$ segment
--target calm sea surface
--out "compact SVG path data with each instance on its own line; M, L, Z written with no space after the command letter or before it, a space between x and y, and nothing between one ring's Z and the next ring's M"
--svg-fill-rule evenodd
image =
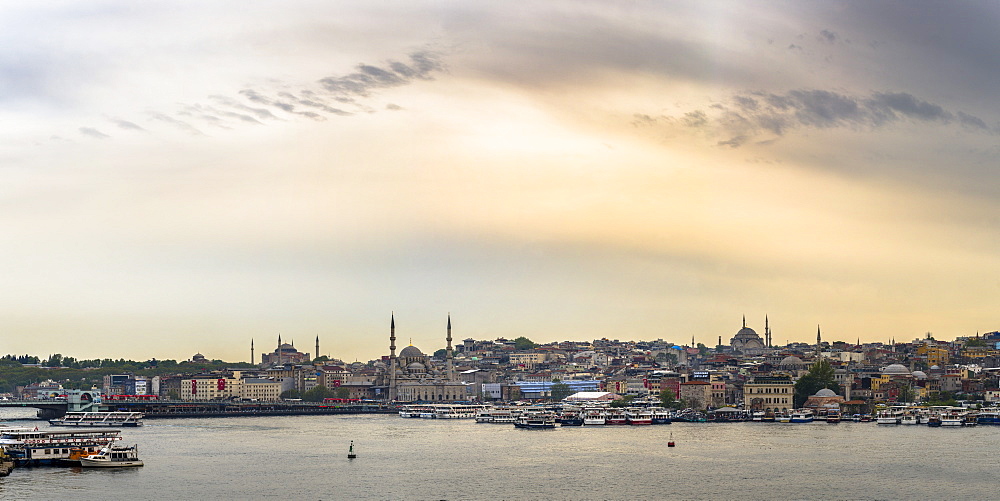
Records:
M0 479L0 498L43 500L66 499L292 499L296 500L371 499L596 499L997 499L1000 495L996 476L1000 427L930 428L923 426L879 426L870 423L810 424L676 424L638 427L570 427L551 430L519 430L510 425L478 424L470 420L405 419L394 416L290 416L149 420L143 428L123 430L123 444L137 443L145 467L116 471L51 467L17 468L11 476ZM33 411L0 409L0 418L17 425L48 426L41 421L9 421L33 415ZM359 459L346 459L349 441L354 439ZM678 446L666 448L671 433Z

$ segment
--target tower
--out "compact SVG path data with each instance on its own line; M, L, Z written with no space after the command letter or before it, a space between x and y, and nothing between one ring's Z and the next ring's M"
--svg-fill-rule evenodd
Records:
M453 381L454 379L453 354L451 328L452 329L450 316L449 312L447 322L447 333L446 340L447 344L446 349L446 374L449 381Z
M251 353L250 362L252 364L254 364L255 355L254 352L254 342L252 338L251 341L251 345L250 349Z
M395 350L395 342L396 338L395 336L394 313L391 313L390 336L390 361L389 366L390 370L389 377L390 378L389 385L389 392L388 397L390 401L396 399L396 366L397 364Z
M817 326L816 350L816 356L819 357L821 352L821 336L820 327L818 324Z
M280 333L279 332L277 345L278 361L278 365L282 365L282 357L281 344L282 346Z
M319 339L318 335L316 336L315 345L315 358L319 358L320 354L320 350Z
M772 346L771 339L771 332L769 328L769 320L767 314L765 317L765 344L768 349Z

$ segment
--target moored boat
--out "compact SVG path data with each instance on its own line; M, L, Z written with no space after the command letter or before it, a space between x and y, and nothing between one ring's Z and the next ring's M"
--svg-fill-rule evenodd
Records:
M832 423L830 424L839 423L842 419L841 414L839 410L829 410L826 415L825 419L827 423Z
M810 423L814 421L814 416L812 411L808 409L801 409L793 412L790 417L789 422L794 423Z
M556 422L555 414L547 412L525 412L514 421L514 426L518 428L529 429L548 429L555 428Z
M584 418L584 424L588 426L593 425L602 425L606 424L606 416L607 414L605 409L589 409L584 412L583 420Z
M95 467L107 468L133 467L143 466L143 462L137 457L137 444L130 447L115 447L110 444L103 448L96 454L84 456L79 459L81 466L90 468Z
M653 412L646 408L632 408L625 411L626 420L629 425L648 425L652 424Z
M142 426L144 414L140 412L68 412L62 417L48 420L52 426L118 426L133 427Z

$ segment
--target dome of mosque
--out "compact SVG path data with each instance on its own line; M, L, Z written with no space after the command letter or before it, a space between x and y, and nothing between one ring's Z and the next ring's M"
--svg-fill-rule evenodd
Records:
M917 370L912 372L913 377L917 379L927 379L927 374L922 371Z
M735 338L759 338L759 335L751 328L747 327L743 327L736 333Z
M400 353L400 357L423 357L424 355L419 349L414 346L410 345L402 349Z
M419 363L420 362L413 362L407 366L407 370L412 371L424 371L425 369L424 365Z
M834 397L838 395L833 391L825 388L820 390L813 396L820 397Z
M904 366L900 364L891 364L883 369L882 374L889 375L911 375L910 371Z
M805 364L800 358L793 355L790 355L782 360L778 365L784 367L789 366L801 366Z

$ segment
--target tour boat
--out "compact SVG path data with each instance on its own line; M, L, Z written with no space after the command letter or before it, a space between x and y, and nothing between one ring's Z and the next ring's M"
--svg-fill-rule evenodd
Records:
M891 411L882 411L877 414L875 420L877 424L882 425L895 425L900 424L901 417L898 413Z
M962 426L964 420L963 416L956 413L949 413L941 416L941 426L946 427L958 426Z
M514 426L518 428L531 429L546 429L555 428L556 420L554 413L544 412L527 412L520 415L514 423Z
M993 408L988 409L984 409L979 412L977 416L977 420L978 424L991 425L1000 425L1000 410Z
M764 411L754 411L751 415L751 421L756 422L762 422L764 417L765 413Z
M826 415L825 419L827 423L839 423L842 419L840 411L836 410L829 410Z
M80 458L80 465L83 467L134 467L143 466L143 462L137 458L137 444L130 447L114 447L109 445L101 449L97 454L85 456Z
M574 409L568 409L564 410L557 420L562 426L580 426L584 425L584 419L583 415L578 408Z
M584 412L584 424L589 426L590 425L602 425L606 424L606 411L603 409L589 409Z
M606 418L606 424L611 425L623 425L627 424L627 419L626 415L624 411L620 409L610 409Z
M789 422L794 423L810 423L814 421L814 416L812 411L807 409L800 409L792 413Z
M648 425L652 424L653 413L648 409L636 408L627 410L625 413L627 423L631 425Z
M651 424L670 424L672 420L670 411L668 409L660 408L655 408L652 412L652 417Z
M144 414L140 412L67 412L63 417L49 420L49 423L54 426L120 426L133 427L142 426Z
M941 427L943 423L940 415L936 414L933 414L929 416L927 424L930 427Z
M902 425L914 425L918 424L918 417L913 414L904 414L900 419L899 423Z

